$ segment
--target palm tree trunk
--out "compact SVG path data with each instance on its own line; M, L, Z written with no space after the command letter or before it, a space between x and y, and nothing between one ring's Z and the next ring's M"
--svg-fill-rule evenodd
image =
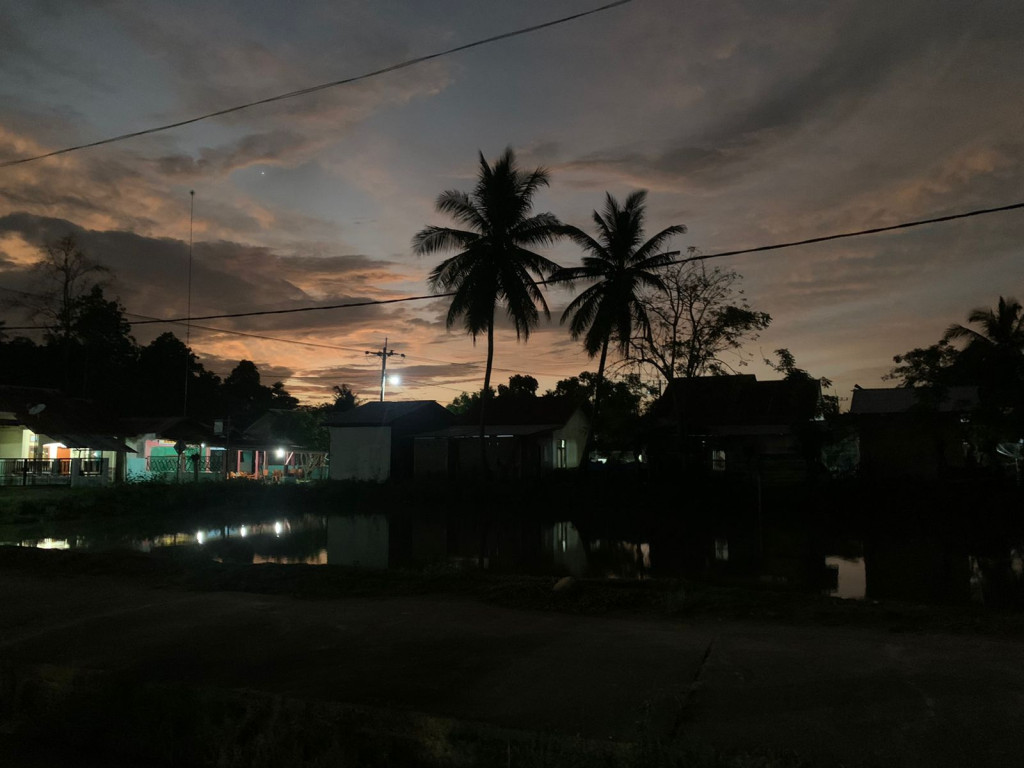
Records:
M487 459L486 442L486 421L487 409L490 393L490 382L492 369L494 342L494 308L492 307L490 321L488 327L488 349L483 390L481 396L480 431L479 429L481 472L477 496L478 505L477 512L477 517L480 533L480 539L478 561L478 568L484 568L488 558L488 537L490 522L490 512L488 501L490 471Z
M599 422L601 394L603 389L605 367L610 336L606 336L603 345L595 385L593 411L591 428L585 441L584 452L581 458L580 468L584 471L589 468L589 457L594 445L594 438L597 432Z
M490 384L492 369L494 346L494 308L492 307L490 321L488 325L487 339L488 347L483 389L481 395L480 428L479 432L480 444L481 471L484 479L488 479L490 475L486 449L485 432L487 409L490 396Z

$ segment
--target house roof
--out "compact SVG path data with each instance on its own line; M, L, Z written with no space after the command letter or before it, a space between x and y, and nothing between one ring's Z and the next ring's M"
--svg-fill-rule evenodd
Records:
M124 445L113 437L119 433L117 419L89 400L67 396L57 390L40 388L0 385L0 411L12 414L14 418L6 418L5 422L26 427L35 433L49 437L71 448L117 451L133 451L130 447Z
M175 440L183 440L187 442L197 442L210 441L213 436L213 430L208 426L190 418L179 416L167 416L163 417L130 417L118 419L119 434L132 437L142 435L153 434L162 439Z
M547 426L547 428L555 428L565 425L579 409L579 405L572 399L565 397L506 397L493 398L488 401L486 415L489 433L496 431L498 425L514 426L518 425ZM458 423L466 425L480 425L480 406L479 402L458 418Z
M813 380L784 380L758 381L753 374L703 377L672 380L655 409L659 416L672 418L674 412L673 398L677 398L680 415L692 426L789 425L812 420L818 415L821 394L819 381Z
M232 434L231 445L256 448L270 446L310 452L310 447L297 441L296 437L303 437L299 420L302 416L301 412L285 409L269 409L251 424L239 435Z
M533 424L520 425L506 424L488 424L485 429L485 437L503 437L507 436L520 437L541 434L555 430L563 426L561 423L543 425ZM416 435L414 439L447 438L479 438L479 424L476 425L458 425L439 430Z
M861 415L872 415L905 413L919 407L928 407L943 413L950 413L970 410L978 405L978 386L951 386L939 391L923 388L902 387L890 388L861 388L853 390L850 413Z
M401 419L415 415L435 415L445 418L450 418L450 412L434 400L420 400L418 401L395 401L383 402L377 401L365 404L348 411L328 417L325 421L325 425L331 427L351 427L388 426Z

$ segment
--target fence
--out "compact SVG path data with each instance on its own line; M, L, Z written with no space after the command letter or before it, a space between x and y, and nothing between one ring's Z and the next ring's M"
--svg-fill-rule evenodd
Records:
M197 456L189 454L184 454L176 456L151 456L146 458L146 471L155 475L168 476L186 475L198 471L199 474L213 474L222 475L224 471L225 451L217 451L205 456Z
M109 479L109 461L103 458L73 459L47 459L7 458L0 460L0 485L90 485L105 484Z

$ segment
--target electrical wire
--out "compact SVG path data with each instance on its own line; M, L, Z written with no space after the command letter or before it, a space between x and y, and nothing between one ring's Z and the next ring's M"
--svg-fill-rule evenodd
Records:
M917 220L891 225L755 247L692 256L670 262L676 264L791 248L811 244L875 234L1024 208L1024 202ZM161 323L180 325L197 320L226 319L317 311L392 304L453 296L454 292L445 293L309 307L200 316L201 317L160 319L134 313L125 312L126 316L145 318L130 323L134 326ZM193 323L192 327L210 332L234 335L281 343L289 343L334 350L361 353L365 350L320 343L278 338L236 330L197 325ZM447 361L414 356L408 358L448 365L482 367L484 363ZM2 326L4 331L45 330L48 326ZM4 287L0 289L25 296L39 297L39 295ZM492 367L495 372L523 373L517 370ZM567 374L536 371L539 375L562 376ZM548 285L563 281L549 280L536 281L541 285Z
M605 5L550 21L503 33L434 53L410 59L369 72L245 103L174 122L137 131L125 133L92 142L71 146L37 155L0 162L0 169L29 163L55 156L153 134L256 107L358 82L481 46L567 23L626 4L633 0L617 0Z
M904 222L898 224L827 235L818 237L741 249L704 254L673 260L669 264L680 264L726 257L792 248L812 244L887 232L1014 210L1024 209L1024 201L1003 206L973 210L961 213ZM299 313L387 305L455 296L454 292L441 293L318 306L207 315L190 318L196 320L229 319ZM186 317L161 319L151 319L133 322L132 326L159 323L182 323L191 319ZM17 326L5 330L45 330L45 326ZM537 285L549 285L569 281L548 279L536 281Z

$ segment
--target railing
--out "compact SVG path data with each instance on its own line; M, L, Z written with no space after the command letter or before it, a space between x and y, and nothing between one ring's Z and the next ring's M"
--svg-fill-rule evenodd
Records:
M169 456L151 456L146 458L146 468L149 472L162 474L191 473L198 469L200 474L223 473L224 469L224 453L219 451L206 456L195 457L191 455Z
M71 459L19 459L0 459L0 475L7 477L13 476L34 475L59 476L69 476L71 471Z
M93 482L104 482L105 464L104 459L72 459L68 458L51 459L7 458L0 460L0 485L65 485L79 482L73 478L77 464L77 478L93 478Z

